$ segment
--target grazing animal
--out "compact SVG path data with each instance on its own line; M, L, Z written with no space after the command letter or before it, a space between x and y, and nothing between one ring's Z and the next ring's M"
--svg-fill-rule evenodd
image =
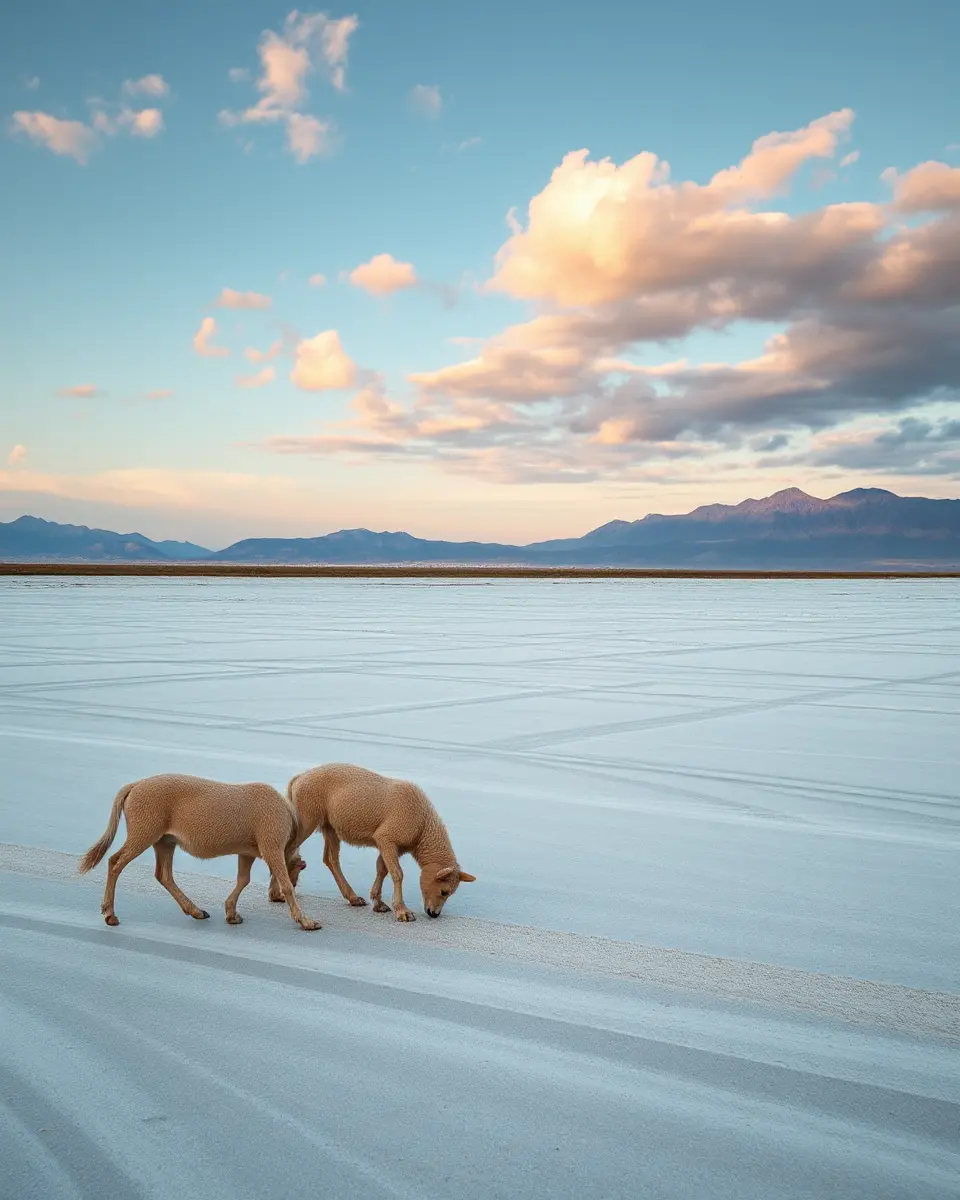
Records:
M287 901L292 917L304 930L318 930L321 924L302 913L294 891L294 882L305 864L296 852L299 842L296 812L290 801L269 785L261 783L230 784L178 774L156 775L122 787L114 800L106 832L82 857L78 871L84 875L101 861L114 840L122 814L126 817L127 835L124 845L110 857L102 908L107 926L119 925L113 906L117 881L124 868L152 845L156 856L155 876L186 914L200 921L210 916L183 893L174 880L172 866L175 849L179 845L199 859L238 854L238 882L225 903L227 923L243 923L236 911L237 898L248 884L253 863L258 856L265 860L282 899Z
M411 853L421 868L420 883L425 913L436 918L461 882L473 882L476 877L461 870L443 822L425 793L413 783L385 777L370 770L347 764L328 764L297 775L288 784L287 795L296 807L299 827L297 849L319 827L324 837L324 860L344 898L355 907L365 906L366 900L356 894L342 872L339 857L341 840L351 845L377 847L376 878L370 893L375 913L391 911L382 899L382 886L388 872L393 882L393 910L399 922L413 921L416 917L404 904L402 891L403 873L398 859L405 853ZM271 879L270 898L278 902L284 897L277 879Z

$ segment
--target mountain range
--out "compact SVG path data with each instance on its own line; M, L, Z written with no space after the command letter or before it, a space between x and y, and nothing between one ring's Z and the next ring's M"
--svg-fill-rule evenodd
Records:
M426 540L401 532L374 532L364 529L344 530L313 538L251 538L215 552L189 542L155 541L137 533L125 534L51 522L27 515L0 527L0 561L199 562L245 564L475 564L789 570L960 567L960 500L902 497L882 489L855 489L823 500L792 487L760 500L748 499L737 505L710 504L683 515L652 514L635 521L614 520L580 537L545 541L520 546L495 543Z

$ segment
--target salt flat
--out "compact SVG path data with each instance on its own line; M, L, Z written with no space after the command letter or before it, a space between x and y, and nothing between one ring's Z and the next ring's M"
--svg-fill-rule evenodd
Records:
M954 581L684 581L567 582L195 581L188 580L6 580L0 583L0 934L6 969L0 984L0 1094L7 1105L0 1156L15 1165L16 1195L277 1196L338 1185L347 1195L594 1196L952 1196L960 1173L960 798L960 586ZM252 888L239 930L220 923L230 861L198 864L178 854L181 881L215 916L201 925L187 920L143 870L130 869L118 888L119 930L100 924L97 879L73 882L71 859L99 835L119 784L162 769L273 782L332 758L352 760L423 783L447 821L463 866L480 877L460 890L444 918L407 927L342 905L313 845L301 886L326 928L307 936ZM359 892L370 887L372 853L344 848L343 868Z

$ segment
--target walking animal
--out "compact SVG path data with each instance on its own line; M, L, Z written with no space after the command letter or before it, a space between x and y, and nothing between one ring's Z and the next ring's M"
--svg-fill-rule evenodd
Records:
M349 764L328 764L297 775L288 784L287 795L296 807L299 827L297 849L318 828L324 837L324 860L344 898L353 906L364 906L367 902L355 892L341 871L339 853L341 841L357 846L375 846L379 852L374 883L370 893L375 913L391 911L382 899L382 886L388 872L393 882L393 910L398 921L412 921L416 918L404 903L402 891L403 873L398 858L410 852L421 868L420 883L425 913L436 918L461 882L473 882L476 877L461 870L444 824L426 794L414 783L385 777L369 770ZM280 881L273 878L270 885L270 899L279 902L283 897Z
M181 891L174 879L172 869L174 853L178 845L197 858L208 859L225 855L238 855L237 884L225 902L227 923L240 924L243 919L236 912L236 901L249 882L252 865L257 857L265 859L282 900L286 900L293 918L304 930L318 930L321 924L303 913L294 892L295 882L305 864L296 852L299 842L296 812L291 802L272 787L263 783L229 784L185 775L169 774L153 776L122 787L114 800L106 832L82 857L78 871L84 875L101 861L115 838L122 813L127 821L127 840L110 858L102 909L107 926L120 924L114 910L115 885L124 868L152 845L156 856L155 876L186 914L200 921L210 916Z

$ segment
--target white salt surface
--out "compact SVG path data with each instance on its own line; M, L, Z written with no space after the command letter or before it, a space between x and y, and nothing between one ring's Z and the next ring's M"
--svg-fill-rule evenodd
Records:
M0 1195L284 1198L292 1194L361 1196L956 1197L960 1175L960 747L960 587L954 582L657 582L438 584L350 581L3 581L0 585L0 1041ZM143 867L130 868L118 888L119 930L106 929L97 911L103 873L77 884L73 857L98 837L120 784L163 769L278 784L308 765L335 758L414 778L430 791L476 884L462 887L441 920L407 926L341 904L315 843L305 847L304 903L326 926L307 936L254 887L240 901L247 923L227 928L221 908L233 862L177 859L182 884L214 917L200 924L185 918ZM345 873L365 893L372 876L372 852L343 849Z

